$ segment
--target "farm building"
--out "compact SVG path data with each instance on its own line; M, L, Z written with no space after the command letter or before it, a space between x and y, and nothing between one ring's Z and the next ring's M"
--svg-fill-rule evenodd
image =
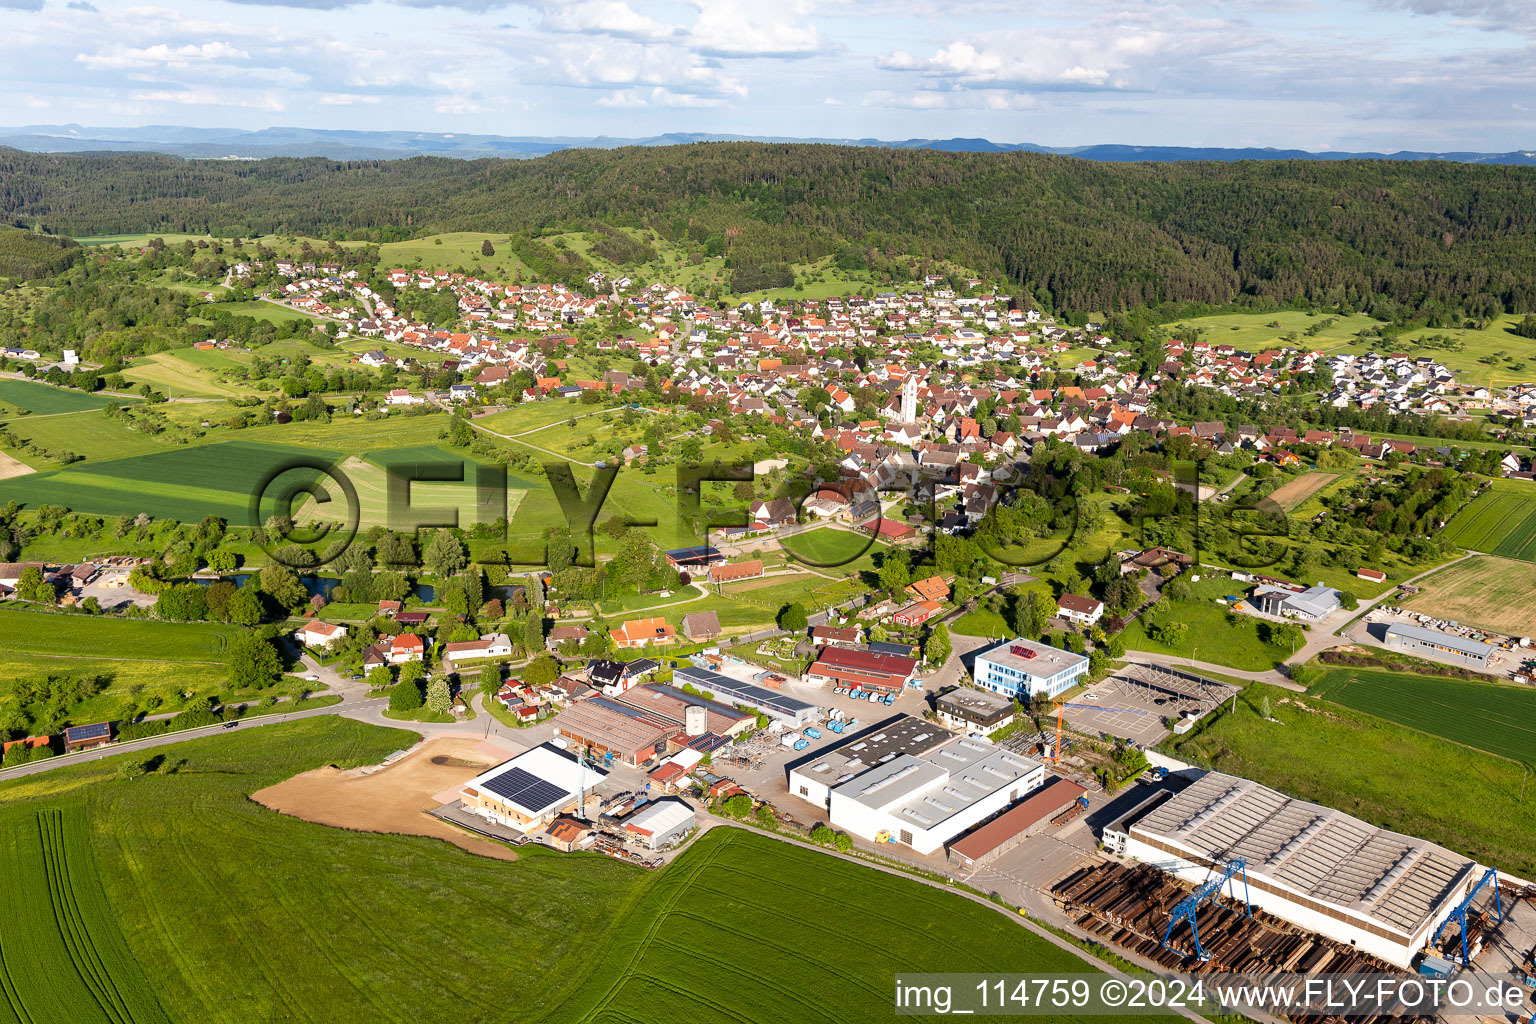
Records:
M688 708L700 708L703 713L703 719L697 719L706 733L724 737L736 736L754 724L757 717L733 706L690 693L668 684L653 683L636 687L623 694L618 700L660 719L686 728L689 719Z
M762 561L757 559L735 563L721 563L711 566L708 571L709 580L716 584L724 584L761 577L764 571Z
M690 666L683 666L675 670L673 680L678 687L687 684L698 689L712 693L725 702L752 708L796 728L821 717L821 709L777 691L744 682L711 670Z
M1088 673L1088 659L1084 656L1025 639L1020 638L1003 642L976 655L973 668L973 678L976 685L1007 697L1026 700L1037 694L1056 696L1069 688Z
M106 722L67 727L64 732L65 753L69 753L105 745L111 742L111 724Z
M1382 583L1386 581L1387 577L1385 572L1378 570L1366 568L1358 568L1355 572L1356 577L1373 583Z
M1496 648L1489 644L1409 623L1391 623L1388 627L1384 638L1386 645L1439 660L1450 661L1476 668L1487 668Z
M451 663L454 667L463 662L510 656L512 652L511 641L505 633L484 634L476 641L465 641L445 644L443 657L446 664Z
M602 785L606 777L604 772L580 763L576 756L548 743L527 750L466 782L460 792L461 807L494 823L511 827L523 832L536 831L562 814L582 811L577 806L579 793L583 788L590 795Z
M807 670L806 679L811 682L886 691L900 691L912 678L917 665L915 658L829 646L821 649L817 661Z
M674 548L666 553L668 562L678 570L691 570L708 567L717 562L723 562L725 558L718 548L710 547L710 545L698 545L692 548Z
M651 850L657 850L680 838L695 826L696 815L693 807L681 799L668 797L646 804L623 820L621 825L624 830L641 841Z
M913 627L928 621L941 613L943 607L935 601L922 600L916 601L897 611L892 618L896 624L905 627Z
M972 869L987 865L1041 829L1044 825L1072 807L1087 792L1082 786L1061 777L1051 777L1044 785L998 817L951 843L947 852L950 862L959 868Z
M1184 790L1103 832L1106 849L1154 865L1196 885L1234 858L1244 858L1249 897L1255 905L1302 928L1348 944L1406 969L1480 874L1477 864L1458 854L1416 838L1384 830L1334 809L1300 801L1251 781L1217 772L1207 772Z
M1015 718L1014 703L1011 699L990 691L961 686L941 695L935 699L935 713L940 722L950 728L990 732L1010 724Z
M1046 775L1043 765L984 740L968 737L950 737L947 741L921 755L903 754L881 762L832 787L828 803L830 823L868 840L890 839L923 854L932 854L980 822L996 814L1043 784Z
M682 621L682 633L691 642L697 642L711 640L719 636L722 632L717 613L713 610L686 614Z

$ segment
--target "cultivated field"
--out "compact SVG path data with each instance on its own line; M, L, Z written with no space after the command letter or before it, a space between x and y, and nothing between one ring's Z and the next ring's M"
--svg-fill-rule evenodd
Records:
M1312 472L1303 474L1293 478L1269 495L1270 499L1274 501L1287 513L1291 512L1335 479L1338 474L1323 472Z
M121 403L133 400L117 397L103 396L32 381L12 379L0 379L0 402L26 412L37 415L48 415L101 409L111 402Z
M0 608L0 653L19 654L40 658L57 657L119 661L180 661L223 664L230 641L242 632L241 627L210 623L180 623L53 613L9 607Z
M88 461L57 470L0 481L0 501L14 500L31 507L51 502L78 511L104 515L136 515L141 512L156 518L171 518L193 523L212 513L235 525L249 525L248 504L267 474L294 464L294 460L303 457L333 460L332 452L251 441L227 441L93 463Z
M1274 787L1293 796L1343 810L1377 825L1428 839L1482 862L1525 876L1536 869L1530 829L1531 771L1524 765L1362 712L1260 683L1251 683L1237 699L1237 709L1205 718L1188 736L1171 738L1163 745L1177 756ZM1266 697L1276 722L1265 722L1257 712Z
M1514 684L1499 684L1371 669L1341 668L1329 670L1308 692L1331 701L1478 749L1524 762L1536 759L1536 689Z
M375 762L415 741L415 734L325 716L167 747L157 770L136 780L120 779L115 757L0 784L0 816L22 824L58 810L82 823L67 845L77 896L93 874L104 892L94 919L117 927L136 967L111 976L145 997L124 1020L158 1023L151 997L171 1020L237 1024L258 1020L349 1022L466 1020L567 1022L604 1020L853 1021L889 1014L891 973L915 965L942 971L1000 970L1022 963L1044 971L1082 971L1082 961L1030 934L1002 913L899 877L730 829L714 830L664 871L648 872L596 855L565 856L530 845L514 864L471 854L438 839L330 828L271 811L247 795L328 763L344 769ZM58 920L46 912L2 918L27 921L24 957L43 949L53 969L13 975L15 998L42 1011L33 1020L96 1020L67 1011L88 987L71 976ZM42 875L10 871L0 889L36 900ZM110 927L89 929L103 962L111 964ZM13 843L27 828L0 829L0 843ZM700 971L700 950L709 950L709 971Z
M1536 566L1528 562L1486 555L1478 555L1455 564L1420 582L1422 592L1403 601L1404 607L1434 616L1518 636L1536 636L1536 572Z
M110 905L99 881L85 812L78 805L62 810L57 807L34 808L22 805L0 811L0 861L7 866L0 876L0 981L0 1021L22 1024L39 1021L66 1021L76 1024L157 1024L169 1020L118 928L120 908Z
M1536 492L1524 493L1496 488L1483 493L1462 510L1447 526L1446 536L1454 543L1464 548L1536 562Z
M176 352L163 352L148 356L124 371L124 376L136 383L147 383L171 397L201 396L206 397L232 397L242 394L241 389L215 380L215 368L201 364L186 357L186 353L216 355L189 349ZM231 367L238 365L233 360L223 359Z
M360 528L383 526L407 531L414 519L429 518L435 523L448 523L456 513L458 523L466 529L480 523L493 523L509 513L526 489L548 486L508 474L506 493L494 488L482 495L477 487L476 460L432 445L412 448L387 449L364 458L349 457L337 469L354 487L358 499ZM329 492L331 500L322 504L309 498L295 511L295 521L345 522L348 506L342 494ZM462 472L462 481L412 481L411 474L446 470L451 467ZM410 502L392 511L389 494L391 472L395 474L402 501Z

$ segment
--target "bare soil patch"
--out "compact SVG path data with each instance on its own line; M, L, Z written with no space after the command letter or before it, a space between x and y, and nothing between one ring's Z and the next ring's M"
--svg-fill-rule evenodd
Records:
M0 479L6 479L34 473L34 469L19 460L8 454L0 452Z
M480 772L512 756L501 748L470 738L442 737L431 740L390 766L364 774L360 770L344 771L330 766L307 772L252 794L254 800L271 809L312 822L351 830L426 836L445 840L469 852L501 860L517 860L517 853L506 845L472 835L424 812L448 802L457 788Z
M1531 595L1536 592L1536 564L1488 555L1478 555L1451 566L1420 582L1421 592L1403 601L1403 607L1436 617L1519 636L1536 636L1536 602L1532 602Z
M1312 472L1294 478L1273 492L1269 497L1280 505L1283 510L1289 512L1298 507L1315 493L1337 478L1338 473Z

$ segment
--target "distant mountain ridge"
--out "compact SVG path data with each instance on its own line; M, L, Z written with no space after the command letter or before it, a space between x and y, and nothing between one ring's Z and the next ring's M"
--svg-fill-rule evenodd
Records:
M883 140L868 138L805 138L694 133L671 133L643 138L507 136L483 134L343 130L276 127L257 130L215 129L157 125L132 128L90 128L77 125L34 125L0 129L0 145L30 152L152 152L188 158L223 159L257 159L271 157L322 157L341 160L401 159L414 156L530 158L572 148L610 149L625 146L668 146L720 141L828 144L980 153L1021 151L1056 154L1103 162L1152 162L1266 160L1422 160L1536 166L1536 150L1496 153L1466 152L1314 152L1297 149L1153 146L1107 144L1072 147L1049 147L1028 143L998 143L979 138Z

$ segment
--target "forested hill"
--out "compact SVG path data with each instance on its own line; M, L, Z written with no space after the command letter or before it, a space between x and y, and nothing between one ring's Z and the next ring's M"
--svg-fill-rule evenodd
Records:
M448 230L514 232L583 225L649 226L669 238L697 243L720 238L731 266L748 278L757 270L834 254L856 261L871 250L940 257L1016 280L1026 294L1055 310L1110 310L1157 302L1295 301L1369 309L1392 318L1404 310L1474 315L1536 307L1536 168L1422 162L1300 161L1107 164L1036 153L966 153L788 144L707 143L690 146L563 151L532 160L415 159L342 163L328 160L194 161L144 154L70 155L0 151L0 201L5 221L78 235L150 231L246 234L278 231L383 239Z

